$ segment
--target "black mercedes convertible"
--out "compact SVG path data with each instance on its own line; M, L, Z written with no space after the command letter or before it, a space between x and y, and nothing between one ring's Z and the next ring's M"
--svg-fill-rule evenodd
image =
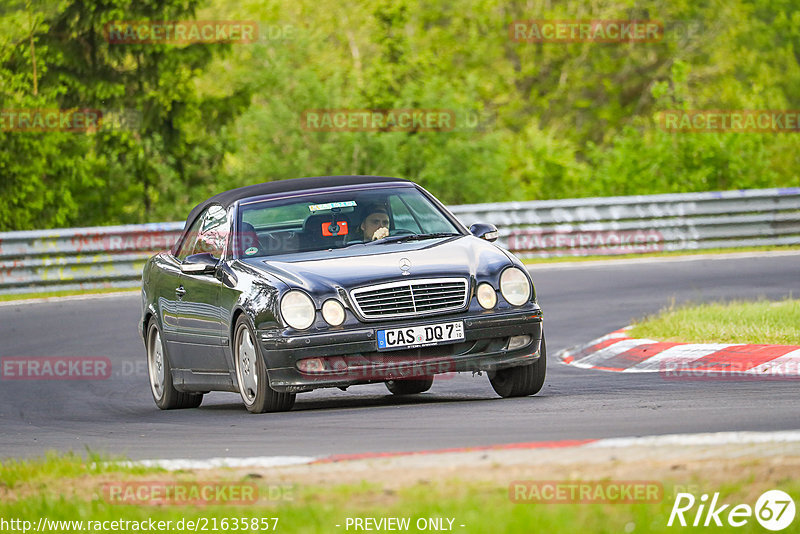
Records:
M537 394L545 380L546 354L541 312L530 276L516 257L493 243L499 235L495 226L475 223L468 230L435 197L413 182L395 178L363 176L336 176L291 179L249 186L220 193L196 206L189 214L182 235L172 249L149 258L143 270L141 333L145 344L152 396L160 409L198 407L208 391L239 392L248 411L256 413L291 410L297 394L325 387L347 388L356 384L385 383L392 394L415 394L430 390L435 375L459 372L486 372L495 391L504 398Z

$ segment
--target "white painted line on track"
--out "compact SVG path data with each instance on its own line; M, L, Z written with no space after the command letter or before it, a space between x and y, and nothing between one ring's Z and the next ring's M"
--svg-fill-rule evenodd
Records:
M162 459L125 462L120 464L129 467L158 467L169 471L199 469L228 468L257 467L279 467L308 464L318 459L317 457L295 456L274 456L272 457L228 458L221 457L202 460L188 459Z
M800 442L800 430L792 430L790 431L760 432L741 431L737 432L727 432L688 434L676 434L652 436L614 438L605 438L582 446L584 447L594 448L617 447L629 447L677 445L682 446L705 446L736 445L770 443L781 443Z
M763 432L744 431L690 434L676 434L580 440L567 440L560 442L547 442L546 448L559 448L560 443L567 448L579 449L584 448L613 448L679 446L712 446L780 443L800 443L800 429L787 431ZM326 458L335 460L336 456L307 457L301 456L277 456L273 457L229 458L215 458L204 460L176 459L150 460L127 462L120 464L129 467L141 466L148 467L159 467L170 471L196 469L259 467L274 468L325 462ZM392 453L393 457L417 457L421 455L454 454L474 454L476 448L465 447L435 450L411 451L404 453ZM352 458L340 458L335 461L353 461L385 460L387 455L380 453L357 454ZM516 447L511 444L498 445L498 450L513 451L540 448L535 442ZM483 451L493 448L489 446L479 448Z

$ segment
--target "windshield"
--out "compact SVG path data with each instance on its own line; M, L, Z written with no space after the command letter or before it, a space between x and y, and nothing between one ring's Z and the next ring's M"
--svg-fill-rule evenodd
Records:
M234 247L236 256L247 258L334 249L360 245L366 246L383 242L395 242L402 237L415 240L434 239L462 233L419 189L411 187L361 189L301 195L286 199L245 202L240 205L238 223L239 233Z

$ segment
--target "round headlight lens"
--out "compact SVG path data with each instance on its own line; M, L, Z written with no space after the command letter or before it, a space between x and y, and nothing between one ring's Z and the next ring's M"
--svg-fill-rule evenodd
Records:
M489 283L480 283L477 288L477 298L480 305L486 309L493 309L497 302L497 297L495 289Z
M280 308L281 314L285 322L290 326L299 330L305 329L313 324L315 317L315 308L312 299L302 291L293 290L286 293L281 300Z
M325 301L322 307L322 315L326 322L333 326L339 326L345 321L345 310L341 303L334 299L330 299Z
M519 306L527 302L531 295L530 283L527 276L518 268L513 267L505 270L502 274L500 280L500 288L504 298L510 305Z

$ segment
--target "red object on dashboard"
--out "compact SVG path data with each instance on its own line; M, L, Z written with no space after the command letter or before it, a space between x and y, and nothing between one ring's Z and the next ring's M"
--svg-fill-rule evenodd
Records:
M346 221L340 221L333 223L322 223L322 235L325 236L348 235L348 225Z

